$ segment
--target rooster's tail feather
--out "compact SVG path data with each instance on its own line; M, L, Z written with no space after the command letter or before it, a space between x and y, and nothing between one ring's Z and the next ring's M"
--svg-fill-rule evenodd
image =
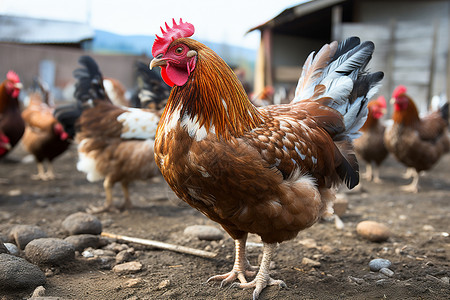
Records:
M83 67L76 69L73 73L73 75L77 80L75 87L74 97L84 105L89 102L95 100L101 100L110 101L105 91L103 84L103 77L99 69L97 64L94 59L89 56L82 56L79 58L79 62Z
M366 67L370 60L374 49L374 44L369 41L361 43L359 37L352 37L336 45L336 42L324 46L313 59L314 53L309 56L303 67L302 75L299 80L293 102L297 102L314 97L316 99L327 97L332 99L327 105L339 112L343 117L345 125L345 130L332 137L336 140L344 140L353 139L359 136L358 131L364 123L367 117L367 102L374 96L378 89L379 84L383 77L383 72L369 73L366 71ZM321 85L325 87L322 93L317 93L316 86Z

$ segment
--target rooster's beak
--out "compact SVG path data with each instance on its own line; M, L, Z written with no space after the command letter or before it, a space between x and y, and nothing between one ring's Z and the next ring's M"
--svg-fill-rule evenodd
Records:
M14 88L21 89L23 89L23 84L20 82L18 82L14 84Z
M395 102L395 98L394 97L390 99L390 103L392 106Z
M166 59L161 57L161 58L156 57L151 61L149 66L150 70L154 67L159 67L168 65L167 64L167 63Z

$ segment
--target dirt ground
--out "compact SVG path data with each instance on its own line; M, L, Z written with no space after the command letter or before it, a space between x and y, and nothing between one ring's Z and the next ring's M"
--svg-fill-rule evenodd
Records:
M274 258L273 278L284 280L289 288L268 287L261 294L261 299L450 299L450 238L447 234L450 230L450 155L446 155L434 169L422 178L422 191L418 194L409 194L399 191L398 186L409 182L401 177L405 169L390 157L382 166L381 174L384 184L362 183L366 192L346 192L350 207L342 218L346 228L338 231L332 222L320 222L300 233L295 239L281 244ZM243 290L235 288L220 288L218 283L204 283L209 276L228 272L232 268L234 243L229 237L219 242L201 241L185 236L183 232L186 226L200 224L219 226L173 196L161 176L153 182L135 183L130 190L135 208L125 212L98 214L106 232L173 243L219 253L217 257L209 259L131 244L140 253L137 258L144 266L143 271L132 275L118 275L78 256L75 261L56 271L47 280L45 295L69 299L251 299L252 290ZM91 204L99 205L103 203L104 193L101 183L90 183L76 169L76 151L74 146L54 163L58 178L50 182L32 181L30 175L36 173L35 164L21 162L26 153L18 146L6 160L0 161L0 234L6 235L14 224L28 224L41 226L50 236L63 238L67 235L61 230L61 221L70 214L84 210ZM380 221L390 227L392 235L387 242L375 243L364 240L355 233L356 224L364 220ZM371 259L380 257L392 261L393 278L369 272L368 264ZM0 290L0 299L21 299L29 297L32 291L6 292ZM248 250L250 262L257 265L262 248L254 247ZM320 261L320 267L312 268L301 264L304 257ZM318 247L305 247L299 242L306 239L314 239ZM129 278L141 278L140 284L127 288ZM116 201L122 197L119 185L114 188ZM249 236L251 242L261 242L257 236ZM169 284L165 287L157 288L165 279Z

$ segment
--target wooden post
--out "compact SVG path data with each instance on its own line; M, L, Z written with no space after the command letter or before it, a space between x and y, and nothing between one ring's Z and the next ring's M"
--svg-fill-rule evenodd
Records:
M384 83L387 87L387 91L390 95L393 91L394 87L393 78L393 74L395 70L394 65L395 53L396 33L395 35L397 24L396 19L392 19L390 22L390 28L389 45L387 55L387 59L385 69L385 74ZM392 115L392 106L388 104L387 110L388 108L388 115Z
M342 40L342 6L338 5L337 6L333 6L332 11L332 26L331 30L332 34L331 40L334 41L338 41Z
M437 55L436 51L437 47L438 32L439 24L439 20L435 19L433 23L433 34L431 54L430 61L430 69L428 89L426 102L427 104L427 109L429 109L433 92L435 73L436 55Z
M272 86L273 88L273 77L272 56L272 31L270 28L266 28L263 32L264 51L265 53L265 86Z
M265 50L264 43L263 39L264 39L263 31L261 31L261 35L260 44L258 51L257 58L255 65L254 85L253 90L253 94L256 95L260 94L263 91L265 83Z

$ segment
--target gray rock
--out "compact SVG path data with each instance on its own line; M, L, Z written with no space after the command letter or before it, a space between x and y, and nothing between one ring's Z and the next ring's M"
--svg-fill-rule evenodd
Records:
M115 257L116 255L116 253L114 251L110 250L99 249L96 249L92 250L92 252L94 255L95 256L106 256Z
M118 252L129 249L130 247L126 244L120 244L116 242L112 242L104 247L104 249L108 250L112 250L116 252Z
M224 235L223 231L217 228L211 226L201 225L192 225L194 226L189 226L185 228L184 233L187 235L194 236L201 240L219 240L223 239Z
M374 259L369 262L369 267L371 271L376 272L380 271L383 268L389 268L392 264L389 260L385 259L377 258L378 259Z
M380 273L389 277L391 277L395 274L394 273L393 271L389 269L384 267L385 268L381 268L379 271Z
M78 235L73 235L68 237L64 239L65 241L70 243L74 246L76 251L82 252L85 249L89 247L96 248L99 246L99 238L97 235L85 234L82 234Z
M7 254L0 254L0 286L2 289L15 290L25 290L32 289L38 286L42 285L46 283L46 279L44 273L37 266L30 263L26 260L22 258Z
M19 250L17 246L15 244L9 243L4 243L5 248L6 247L10 254L17 256L19 254Z
M29 260L33 263L40 265L60 265L70 260L73 260L75 256L75 249L73 245L61 239L53 238L42 238L31 241L25 248L25 254L28 260Z
M62 227L71 235L82 234L92 234L96 235L102 233L102 225L99 219L93 215L81 212L78 212L68 216L62 223Z
M11 229L10 234L10 238L15 241L15 243L20 249L24 249L27 244L34 239L45 238L47 237L47 235L40 227L31 225L16 225Z
M126 250L122 250L116 255L115 259L116 263L120 264L126 262L130 261L134 258L133 251Z

